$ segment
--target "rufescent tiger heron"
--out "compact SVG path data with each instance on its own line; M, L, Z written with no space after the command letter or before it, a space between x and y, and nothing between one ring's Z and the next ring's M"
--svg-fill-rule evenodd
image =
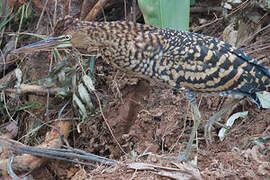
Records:
M255 92L269 91L270 83L270 71L251 57L246 55L240 50L233 47L229 44L215 38L189 32L158 28L153 26L130 22L121 21L109 22L91 22L81 21L71 17L67 17L57 22L55 27L53 36L45 40L16 49L15 53L23 53L60 47L70 47L88 50L97 49L103 59L110 63L114 66L126 72L133 73L142 78L158 80L175 89L184 90L190 102L193 112L194 123L187 147L183 156L179 155L178 161L187 160L190 151L200 122L201 116L195 98L195 92L208 93L216 93L220 95L235 95L238 97L247 97L261 108L261 104ZM222 110L211 117L212 124L215 119L239 101L238 98Z

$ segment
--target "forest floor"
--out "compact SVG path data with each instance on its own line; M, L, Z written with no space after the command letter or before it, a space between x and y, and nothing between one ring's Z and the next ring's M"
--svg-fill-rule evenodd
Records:
M265 179L270 178L270 117L270 111L266 109L258 109L256 105L245 99L235 106L233 110L221 117L218 121L224 124L233 113L248 111L248 117L237 119L222 142L217 135L221 127L214 125L211 130L213 143L207 146L204 135L204 126L209 118L232 100L227 97L220 97L216 95L207 96L200 94L196 95L202 117L202 122L197 133L197 146L192 147L190 162L179 163L171 159L184 152L193 124L190 105L183 92L167 88L161 84L148 81L128 75L115 69L100 58L96 58L94 74L96 94L91 94L97 113L82 121L81 116L72 104L72 96L62 98L53 96L49 97L32 94L25 94L21 95L11 94L5 94L5 106L1 107L0 128L4 127L11 122L10 115L16 124L17 131L13 138L21 143L32 146L38 145L45 141L46 134L52 127L54 122L58 120L60 110L64 119L71 119L72 125L67 140L70 146L93 154L115 160L119 163L115 166L110 167L97 164L95 168L87 166L56 160L50 160L40 168L35 169L31 174L34 179L169 179ZM38 52L19 56L19 58L24 60L8 68L16 67L22 70L24 84L37 83L40 79L45 78L60 60L52 60L52 52ZM243 36L252 39L240 47L247 53L257 59L266 66L270 67L270 32L269 23L260 22L259 25L244 20L249 34ZM229 24L227 19L223 18L220 12L200 13L191 11L191 30L200 27L196 32L215 37L223 38L225 29ZM43 6L39 6L39 1L33 1L30 5L34 17L27 19L21 31L48 35L52 33L52 24L54 17L54 3L48 2L45 12L40 19ZM131 16L129 9L135 5L130 2L126 4L119 0L114 0L103 5L105 14L99 13L94 20L104 20L104 16L109 20L123 20L125 16L124 9L127 9L127 17ZM69 6L70 14L80 17L86 11L81 3L74 3ZM37 38L28 38L24 34L19 39L18 47L37 41ZM67 3L59 2L56 17L64 17ZM14 39L3 35L2 49ZM234 16L238 18L239 14L244 14L251 10L245 7L229 17ZM16 33L9 23L6 27L5 32ZM142 16L138 13L134 15L138 22L143 22ZM30 108L26 105L39 103L38 107ZM221 4L213 4L209 2L209 6L218 6ZM263 44L265 48L259 48L258 44ZM100 111L99 105L101 105L104 116ZM9 179L3 175L0 179ZM215 18L216 13L220 19ZM203 19L205 23L199 23ZM5 112L9 111L10 116ZM257 12L262 13L261 9ZM270 16L266 13L265 17Z

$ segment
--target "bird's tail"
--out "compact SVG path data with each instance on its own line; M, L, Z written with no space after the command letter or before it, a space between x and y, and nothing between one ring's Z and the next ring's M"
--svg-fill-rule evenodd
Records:
M247 97L260 108L262 107L261 103L257 95L258 92L262 92L265 91L270 92L270 69L260 64L256 61L249 61L250 68L251 68L247 75L247 82L240 87L239 89L239 93Z
M262 72L256 77L259 78L260 85L260 89L264 91L270 92L270 69L267 68L260 64L257 64L258 71Z
M257 95L257 92L260 92L265 91L270 92L270 69L267 68L260 64L256 64L255 73L257 81L256 79L256 81L257 87L250 91L252 92L248 93L247 97L253 102L260 108L262 108L262 105Z

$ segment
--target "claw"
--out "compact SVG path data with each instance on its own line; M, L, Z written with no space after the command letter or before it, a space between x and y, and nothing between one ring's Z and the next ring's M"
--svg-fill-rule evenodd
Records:
M225 113L229 111L233 108L233 106L239 103L242 99L234 99L231 103L226 106L212 116L210 117L205 126L204 133L204 135L207 146L210 144L212 144L211 131L212 125L215 123L219 125L227 127L225 125L221 125L221 124L215 121L219 118ZM209 142L208 140L209 138Z

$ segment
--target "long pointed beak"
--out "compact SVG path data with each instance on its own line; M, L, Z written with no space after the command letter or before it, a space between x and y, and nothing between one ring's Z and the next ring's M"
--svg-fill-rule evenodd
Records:
M20 48L14 50L13 53L31 53L36 51L45 50L49 50L51 49L61 47L59 48L69 47L73 46L67 41L60 41L58 38L52 37L49 38L44 40L31 44L24 46Z

